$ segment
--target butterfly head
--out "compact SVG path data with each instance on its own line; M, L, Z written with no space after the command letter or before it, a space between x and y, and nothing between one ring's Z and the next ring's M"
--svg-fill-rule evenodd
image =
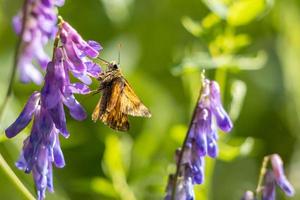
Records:
M120 69L119 65L115 62L114 61L112 62L108 65L107 71L119 71Z

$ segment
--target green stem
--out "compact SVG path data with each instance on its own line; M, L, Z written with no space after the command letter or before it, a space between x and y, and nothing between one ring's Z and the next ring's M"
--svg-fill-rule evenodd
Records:
M22 29L17 41L14 55L13 66L11 74L9 81L8 89L7 90L6 95L2 104L0 108L0 121L1 121L5 108L11 96L14 82L15 75L16 75L18 60L19 56L19 52L21 45L23 36L25 31L25 27L27 19L28 9L28 0L25 0L23 6L23 14L22 25Z
M259 193L260 193L263 186L263 182L265 175L267 171L268 161L269 163L270 157L271 156L265 156L263 160L263 162L260 170L260 174L256 190L255 191L255 196L256 198Z
M22 194L26 199L31 200L35 200L35 198L23 184L16 175L13 171L9 166L1 154L0 152L0 169L2 169L2 170L12 182L15 186Z

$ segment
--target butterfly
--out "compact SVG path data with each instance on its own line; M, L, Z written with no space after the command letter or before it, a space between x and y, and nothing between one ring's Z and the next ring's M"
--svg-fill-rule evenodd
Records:
M145 117L150 118L151 114L149 110L141 101L135 93L131 87L128 82L124 77L120 69L119 65L114 62L108 64L106 71L101 73L97 79L100 81L100 85L97 91L103 93L95 108L92 115L92 119L95 123L98 119L113 129L120 131L128 131L130 126L128 119L128 115L140 117Z

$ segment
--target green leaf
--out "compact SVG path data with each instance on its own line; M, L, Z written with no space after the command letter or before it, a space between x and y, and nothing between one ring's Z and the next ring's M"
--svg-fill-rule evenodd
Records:
M113 186L111 182L106 179L100 177L94 178L91 183L92 190L100 194L110 197L114 198L114 199L118 197L118 195Z
M181 21L182 25L186 28L185 29L193 35L195 36L199 36L203 31L203 30L201 26L200 22L197 22L192 19L189 17L186 16L181 19Z
M230 1L230 0L226 2L227 1L221 0L203 0L203 2L207 5L209 9L220 17L224 19L226 18L228 10L228 6L227 6Z
M228 144L222 140L221 139L219 143L220 151L218 159L225 161L231 161L235 159L239 156L246 156L250 154L253 150L255 145L255 141L253 138L247 137L249 138L236 138L232 139L231 143L234 143L234 145Z
M104 164L107 170L108 174L108 175L113 176L114 174L118 174L121 176L125 176L125 169L123 163L122 152L122 148L121 150L122 145L120 140L116 135L110 134L112 135L107 136L106 141L106 145L105 143L106 148L104 154Z
M106 147L103 160L106 168L105 168L109 176L111 177L113 186L116 192L117 190L121 199L126 200L136 200L135 196L127 182L126 173L126 168L124 162L123 154L123 150L127 151L124 147L122 140L116 135L112 134L107 136L105 145Z
M229 114L232 120L235 122L238 117L241 111L243 105L247 90L247 86L246 86L245 82L244 82L240 80L234 80L231 86L231 94L232 98L231 105L229 112Z
M260 15L261 15L266 8L266 5L265 0L238 0L240 1L236 1L230 6L228 11L227 20L230 25L237 26L248 24L250 22L255 19Z
M181 64L174 68L171 72L175 75L179 75L187 73L193 73L200 70L205 69L227 68L234 70L238 69L239 70L257 70L263 67L267 60L267 54L263 51L259 51L256 56L225 55L221 55L216 57L212 57L206 52L197 52L193 53L189 56L184 58Z

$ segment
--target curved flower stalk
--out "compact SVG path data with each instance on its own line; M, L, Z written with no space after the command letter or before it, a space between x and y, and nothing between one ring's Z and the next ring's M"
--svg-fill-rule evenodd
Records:
M283 162L281 158L278 154L271 154L273 155L265 156L261 169L261 173L259 178L259 182L256 190L256 194L251 196L253 197L251 198L245 198L246 194L252 193L253 195L253 192L249 191L246 192L241 200L255 200L259 197L257 197L261 192L261 199L264 200L276 200L276 185L280 187L283 192L288 196L290 197L294 196L295 192L293 187L287 179L284 172ZM268 169L268 165L269 161L271 163L271 167L272 168Z
M30 135L25 140L23 146L23 150L19 159L16 164L18 168L28 173L32 172L37 190L38 199L41 200L45 198L45 192L48 187L49 192L53 192L52 169L52 164L59 168L64 167L65 163L59 141L59 132L64 138L69 138L69 133L66 127L66 120L64 106L68 107L71 116L77 120L82 120L86 118L86 114L84 109L75 98L73 94L86 94L90 92L89 87L85 84L89 84L89 76L97 76L101 71L99 66L88 61L88 57L94 58L98 56L101 46L95 42L85 42L81 37L70 25L61 21L55 42L53 57L52 61L48 62L45 78L44 85L40 92L34 92L29 99L22 112L13 124L5 130L7 137L11 138L15 136L27 126L33 118L33 123ZM71 73L84 82L71 83L69 75Z
M43 80L43 77L39 70L33 65L33 61L35 61L43 68L41 69L46 69L47 64L50 60L48 56L44 50L44 46L48 43L50 39L54 39L55 35L57 31L57 11L56 7L64 5L64 0L26 0L24 4L23 8L13 19L13 24L15 32L20 36L21 43L20 44L17 59L17 65L19 70L20 80L25 83L33 81L37 84L41 84Z
M166 200L190 200L194 199L193 184L202 184L204 180L204 159L207 155L213 158L216 158L218 154L218 149L217 142L218 138L217 131L218 126L223 132L229 132L233 126L231 121L228 115L222 106L219 86L217 82L204 79L203 84L198 103L194 111L193 117L187 134L183 145L181 149L177 150L176 155L177 169L176 174L170 176L167 191Z

